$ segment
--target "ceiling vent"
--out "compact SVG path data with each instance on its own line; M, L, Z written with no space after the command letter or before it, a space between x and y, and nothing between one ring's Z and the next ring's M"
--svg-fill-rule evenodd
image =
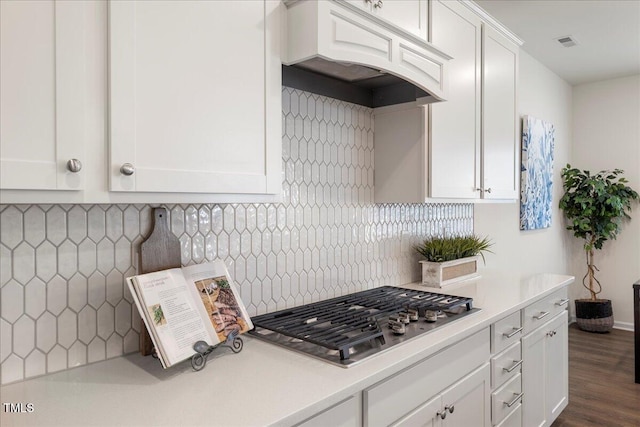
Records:
M571 47L576 46L578 43L576 39L571 36L564 36L562 37L556 38L556 42L557 41L563 46L568 48Z

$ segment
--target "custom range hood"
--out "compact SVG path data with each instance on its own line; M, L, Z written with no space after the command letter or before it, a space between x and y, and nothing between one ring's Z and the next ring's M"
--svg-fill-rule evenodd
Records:
M340 0L286 0L286 39L283 57L283 85L288 86L371 107L377 107L413 101L427 103L447 100L446 65L450 57L419 37L404 31L351 2ZM363 4L373 4L363 0Z

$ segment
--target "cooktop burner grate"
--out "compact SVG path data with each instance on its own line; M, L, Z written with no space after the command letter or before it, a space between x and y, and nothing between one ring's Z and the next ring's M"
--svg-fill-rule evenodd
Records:
M468 298L389 286L384 286L293 308L253 317L252 321L256 328L252 333L259 336L264 335L258 332L260 328L298 340L339 352L340 360L350 359L350 349L360 344L376 340L382 345L386 344L379 320L385 319L390 315L410 309L418 311L420 316L424 316L427 311L449 311L463 307L468 311L472 310L472 299Z

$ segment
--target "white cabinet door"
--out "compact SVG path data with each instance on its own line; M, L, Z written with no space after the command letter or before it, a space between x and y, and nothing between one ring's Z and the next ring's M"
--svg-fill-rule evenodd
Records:
M548 329L551 336L547 336L545 349L547 368L545 373L546 405L547 418L550 425L566 407L568 402L568 315L566 311L549 324Z
M467 427L472 426L477 427L490 426L490 368L489 364L485 364L456 383L394 424L393 427Z
M481 19L458 2L433 1L431 11L432 43L454 57L448 68L449 86L448 101L430 105L430 196L436 198L460 198L473 199L480 198L480 177L479 158L480 154L481 86Z
M470 426L481 427L491 425L490 396L490 368L488 363L460 381L442 394L442 402L444 406L443 410L447 412L446 416L443 420L443 427L466 427Z
M489 26L483 25L483 100L482 177L483 199L517 199L519 186L519 140L517 132L517 113L516 94L518 71L518 54L519 48L510 41Z
M110 103L110 185L111 191L264 194L278 193L281 186L281 86L279 52L279 1L130 1L118 0L109 3Z
M346 0L346 2L366 11L398 27L403 30L424 40L427 40L428 10L428 4L427 0Z
M7 189L49 190L79 190L83 188L85 170L79 169L75 173L67 168L67 161L77 159L76 168L84 161L84 57L85 53L84 16L85 3L81 1L50 1L0 1L0 188Z
M568 368L567 311L564 312L522 339L523 353L523 362L522 375L524 397L522 402L523 410L523 426L549 426L566 406L568 402Z
M547 331L547 327L542 327L522 338L522 349L523 355L522 376L523 390L524 394L522 403L523 407L523 425L529 427L535 427L544 426L546 422L545 409L545 379L546 375L545 370L545 340Z
M443 414L442 396L438 395L409 414L408 415L392 425L392 427L440 427L442 424L441 414Z

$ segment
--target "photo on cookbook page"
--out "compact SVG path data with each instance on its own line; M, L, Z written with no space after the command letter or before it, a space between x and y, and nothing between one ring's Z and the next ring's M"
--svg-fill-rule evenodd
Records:
M234 332L237 334L248 332L251 327L249 323L243 314L243 311L235 296L228 279L226 276L220 276L193 281L199 292L200 297L220 341L225 341L230 333Z

